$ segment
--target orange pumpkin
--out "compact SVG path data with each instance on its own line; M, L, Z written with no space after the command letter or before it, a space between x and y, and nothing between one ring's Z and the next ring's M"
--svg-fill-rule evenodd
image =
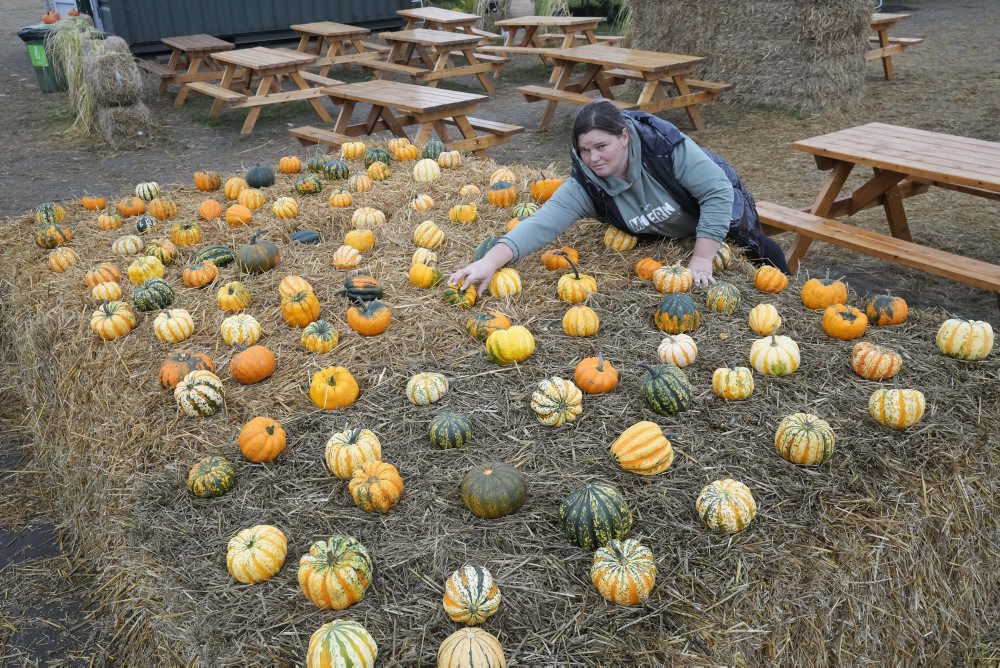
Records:
M166 389L173 389L189 372L197 370L206 370L214 373L216 368L215 362L211 357L204 353L185 350L170 353L161 365L160 372L160 382L162 387Z
M218 269L214 262L210 260L206 260L198 265L192 264L188 265L182 272L182 281L185 286L192 288L201 288L212 282L218 275Z
M417 146L412 144L398 146L393 155L396 160L403 161L414 161L419 157L420 152Z
M146 205L145 201L137 197L129 197L120 201L117 206L118 213L124 217L129 217L141 215L146 212Z
M98 216L96 224L99 230L111 231L119 229L123 224L123 219L117 214L103 213Z
M635 273L637 277L643 280L650 281L652 280L654 272L662 267L664 264L651 257L646 257L639 260L635 267Z
M243 455L251 462L259 463L272 461L286 449L286 432L278 422L271 418L258 416L253 418L242 427L238 439L238 445Z
M822 329L833 338L844 340L856 339L864 335L867 328L868 322L866 315L856 308L843 304L832 304L825 309L822 324Z
M300 172L302 168L302 163L301 159L295 156L285 156L280 159L278 165L279 172L283 174L296 174Z
M276 361L273 352L265 346L259 345L253 345L238 353L231 358L229 366L230 374L239 382L246 385L258 383L270 377L274 372Z
M386 331L391 321L391 310L381 302L377 300L373 300L360 307L355 305L348 309L347 320L350 328L363 336L374 336L379 335Z
M905 300L888 292L884 295L877 295L867 301L865 310L869 321L878 326L894 325L904 323L908 315L908 305Z
M319 318L320 312L320 302L314 293L310 290L304 290L283 297L281 301L282 318L292 327L305 327Z
M85 210L98 211L105 208L106 204L106 198L101 196L86 195L81 198L81 204Z
M92 288L101 283L108 282L118 283L121 279L121 273L119 269L116 265L110 263L104 262L86 273L85 278L85 283L88 288Z
M547 178L545 179L539 179L531 182L529 186L532 198L538 203L541 204L547 201L563 183L563 179L553 178Z
M227 210L225 216L225 220L230 227L238 227L249 223L252 219L252 212L248 207L241 204L233 204Z
M780 270L773 266L765 265L757 269L754 276L754 284L757 290L762 292L774 294L782 292L788 285L788 277Z
M803 305L810 309L819 310L835 304L846 304L848 297L847 285L839 279L829 279L829 272L824 279L814 278L807 280L803 286L801 296Z
M222 215L222 207L220 203L214 199L207 199L199 205L199 215L204 220L214 220L220 218Z
M217 172L211 171L198 171L194 173L193 180L197 190L205 192L216 191L221 185L221 177Z
M545 252L541 257L541 262L544 267L550 271L553 271L570 268L570 259L574 263L579 263L579 254L577 250L570 247L564 246L559 249L551 249Z
M612 391L619 385L619 373L610 361L604 359L600 352L597 357L589 357L582 360L577 364L574 375L575 382L580 390L588 394L602 394Z

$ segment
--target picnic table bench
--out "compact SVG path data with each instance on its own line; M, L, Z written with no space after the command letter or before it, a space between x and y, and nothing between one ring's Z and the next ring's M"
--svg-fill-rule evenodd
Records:
M903 199L927 192L933 186L1000 201L1000 143L986 141L879 123L870 123L793 143L793 148L812 154L819 169L830 172L827 182L806 212L765 202L758 202L758 212L767 232L788 231L796 233L796 239L786 255L790 269L795 270L813 240L820 240L995 292L1000 301L1000 265L973 259L914 243L903 207ZM878 205L883 206L891 236L864 229L835 219ZM848 177L857 164L872 168L873 176L847 196L839 195Z
M911 17L906 13L873 13L870 24L875 34L869 41L869 48L865 54L866 60L874 60L881 59L886 80L892 80L894 76L892 56L909 47L923 42L923 38L890 37L889 32L898 21Z
M289 27L299 35L297 50L303 53L314 53L318 56L313 65L320 65L319 75L325 77L333 65L344 64L348 66L356 63L360 64L385 54L389 51L389 47L363 41L365 37L370 33L370 29L329 21L320 21L293 25ZM315 38L315 48L311 44ZM353 49L353 54L348 49Z
M160 78L158 89L161 94L167 91L170 85L178 83L183 85L175 101L176 106L183 106L187 93L183 84L194 81L209 81L221 79L224 70L215 66L210 57L214 53L235 49L235 45L207 34L195 34L193 35L165 37L160 41L171 48L171 54L165 64L149 59L139 60L139 66L146 71Z
M442 79L471 75L476 76L488 94L495 90L486 74L497 71L507 59L487 58L482 60L474 51L481 38L473 34L450 32L421 28L401 31L382 33L381 37L391 44L392 48L386 61L372 61L366 64L377 70L379 79L386 72L397 72L411 77L415 82L425 83L435 88ZM459 65L452 62L452 58L457 56L464 57L467 65ZM415 58L418 65L410 65Z
M411 30L417 28L417 23L421 21L423 28L447 31L463 32L467 34L480 36L481 42L496 41L500 39L500 35L479 29L475 25L483 18L477 14L473 14L435 7L420 7L410 9L398 10L397 14L405 18L406 23L402 30Z
M607 17L551 16L525 16L498 21L495 25L508 32L503 46L481 47L483 51L508 55L538 55L546 66L550 66L553 62L547 57L550 51L560 48L568 48L581 44L602 42L601 38L594 33L598 27ZM554 83L562 72L558 65L551 74L549 82ZM538 29L556 28L563 33L540 34ZM545 43L550 40L561 41L558 45Z

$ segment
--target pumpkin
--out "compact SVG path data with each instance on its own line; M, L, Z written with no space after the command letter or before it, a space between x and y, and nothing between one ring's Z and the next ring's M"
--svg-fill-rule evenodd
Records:
M164 267L162 262L158 258L151 256L143 256L133 261L127 269L127 276L129 281L134 285L140 285L151 278L162 278L164 274Z
M308 552L301 557L298 570L298 580L301 590L317 608L343 610L362 600L372 577L372 560L366 548L354 538L349 536L334 535L327 540L313 543Z
M908 315L908 306L905 300L888 292L884 295L877 295L866 302L865 313L870 322L878 326L894 325L904 323Z
M221 205L216 199L207 199L199 205L198 212L202 220L215 220L221 218L223 214L223 210Z
M381 211L371 207L361 207L354 211L351 218L351 224L353 228L359 229L382 226L386 221L386 215Z
M983 321L955 319L947 319L940 327L936 336L936 344L939 351L945 355L957 359L971 361L978 361L986 358L991 352L994 342L994 333L990 323Z
M155 217L149 214L142 214L135 221L134 228L137 234L142 234L157 228L160 221Z
M62 205L51 202L41 204L36 208L34 217L37 225L44 227L54 225L66 219L66 210Z
M289 241L306 245L316 245L322 240L319 232L306 228L305 228L294 231L289 237Z
M117 282L121 280L121 275L120 271L116 265L106 262L102 262L93 269L89 271L85 274L85 283L87 287L93 287L101 283L108 282Z
M665 364L672 364L680 368L688 367L697 359L698 349L694 339L685 333L673 335L666 335L658 345L657 354L659 360Z
M788 284L788 276L774 266L766 265L760 267L755 271L754 278L754 285L757 290L766 293L776 294L781 292L787 288Z
M868 322L866 315L856 308L843 304L835 304L827 307L824 312L822 323L822 330L831 337L842 340L851 340L863 336L867 328Z
M481 197L481 190L476 184L464 184L459 190L459 196L465 198L477 198Z
M325 462L329 471L338 478L342 480L350 480L356 470L366 463L380 460L382 451L379 439L372 431L359 427L332 434L325 445Z
M868 406L869 414L878 422L884 426L897 430L904 430L912 426L921 420L925 412L926 402L923 393L914 389L902 389L898 388L888 389L877 389L870 396Z
M653 272L652 277L652 281L657 291L667 294L680 293L689 291L693 285L693 273L687 268L677 264L673 265L661 267Z
M159 184L155 182L144 182L137 185L134 192L136 196L147 202L148 202L160 195L161 190Z
M224 245L214 244L205 247L196 253L192 260L196 264L210 259L219 268L224 267L231 263L235 260L235 256L232 250Z
M196 370L206 370L214 373L216 368L215 362L211 357L204 353L187 350L170 352L161 365L159 377L161 386L166 389L174 389L179 382L190 372Z
M362 256L356 248L347 244L343 244L335 251L332 260L334 267L340 270L348 270L357 268L362 263Z
M339 342L339 333L335 327L327 321L321 319L317 319L304 328L300 341L303 348L312 352L319 353L326 353L332 350Z
M218 275L218 269L212 260L207 260L199 264L190 264L182 271L182 281L185 286L192 288L200 288L205 286L212 282Z
M299 214L299 208L295 199L290 197L278 197L272 206L272 212L277 219L284 220L293 218Z
M603 354L599 353L597 357L590 357L582 359L575 367L574 380L581 391L587 394L604 394L613 390L619 385L619 375L617 370L611 362L603 358Z
M706 302L709 309L713 311L728 314L732 313L740 303L741 296L739 290L732 284L725 282L718 282L709 289L706 295Z
M752 372L748 367L734 367L715 368L712 378L712 391L718 396L728 401L739 401L747 399L752 395L755 388Z
M648 281L652 281L655 272L664 266L662 263L650 257L646 257L639 260L635 266L635 273L638 278Z
M611 540L625 538L630 530L633 522L632 514L622 493L613 484L602 482L592 482L571 491L562 502L559 509L560 525L565 536L569 542L584 549L591 550L604 546Z
M275 268L281 261L281 256L277 246L272 242L258 238L258 234L254 234L247 245L240 248L235 257L236 264L243 272L251 274L260 274Z
M217 294L217 302L219 306L223 311L232 312L240 311L250 303L252 298L250 293L246 286L237 281L232 281L221 287Z
M141 312L150 312L165 309L172 305L174 300L174 293L170 285L163 279L154 277L148 280L133 290L132 298L137 310Z
M436 402L442 398L448 389L448 382L445 376L439 373L429 372L421 372L411 377L407 383L405 393L410 402L415 405L428 405Z
M603 242L606 247L617 252L625 252L635 247L638 241L637 237L629 233L609 225L603 237Z
M225 213L225 222L231 227L238 227L249 223L252 219L252 212L250 208L242 204L236 204L229 206Z
M349 178L350 174L350 170L346 162L342 160L337 159L327 161L324 165L322 175L328 180L345 180Z
M460 286L448 284L444 289L442 296L443 301L449 304L463 308L469 308L476 304L478 296L476 286L470 285L463 291Z
M372 512L387 513L398 504L404 488L403 482L396 467L391 464L380 461L371 461L363 464L354 470L352 477L349 483L349 491L357 507L364 512Z
M417 146L410 144L397 147L397 149L392 153L394 158L399 161L416 161L420 156L420 151Z
M561 426L566 423L574 421L583 412L582 399L582 393L573 381L555 377L551 377L540 382L531 397L530 405L540 423L546 426Z
M200 460L190 469L187 481L187 487L192 495L202 498L211 498L221 496L230 490L236 482L236 471L231 461L221 456L206 456Z
M282 316L286 323L293 327L305 327L320 317L320 303L315 294L310 290L304 290L295 293L283 296L281 303L281 310Z
M84 209L92 211L98 211L104 209L106 205L106 198L102 196L88 195L84 195L81 199L81 205Z
M120 215L127 218L145 213L146 205L144 201L137 197L129 197L120 201L117 205L117 210Z
M489 289L490 293L495 297L500 298L514 297L520 294L522 290L522 285L520 275L514 268L504 267L495 272L490 282Z
M538 205L532 202L519 202L514 204L511 213L515 217L522 220L534 215L538 210Z
M475 516L485 519L496 519L517 512L524 504L528 492L524 476L518 469L506 463L492 462L473 467L463 477L460 487L463 503Z
M350 177L348 180L348 190L353 193L363 193L372 191L374 187L372 178L366 173L362 173Z
M123 295L121 287L118 283L112 282L103 282L94 286L91 290L91 298L95 301L101 302L104 301L113 301L120 300Z
M240 193L249 186L247 183L242 177L232 177L226 181L223 189L225 197L229 200L234 201L238 200Z
M421 158L436 160L441 154L447 150L447 146L441 140L430 140L419 153Z
M475 203L466 203L464 204L458 204L451 207L448 212L449 221L465 224L469 224L476 221L478 217L478 209Z
M413 177L415 181L422 183L429 183L438 180L441 176L441 169L435 160L427 158L418 161L413 168Z
M278 288L279 296L283 299L301 292L314 292L313 286L305 279L300 276L292 274L283 278L279 284Z
M344 143L341 147L341 157L346 160L362 159L364 156L368 146L362 141L352 141Z
M563 180L558 178L545 178L532 181L529 185L529 189L532 197L537 203L542 204L548 200L563 183Z
M390 153L385 149L376 147L372 147L367 149L364 155L364 162L366 169L376 162L380 162L387 166L390 164L391 158ZM394 148L389 150L395 150Z
M592 294L597 292L597 280L592 276L580 273L577 264L565 253L564 255L574 273L561 276L557 284L557 296L562 300L574 304L583 302Z
M486 352L489 359L494 363L505 365L524 361L535 352L535 342L534 338L528 329L517 324L506 329L492 332L486 339Z
M591 579L598 591L605 599L618 605L631 606L640 604L648 598L656 579L657 569L652 552L635 539L627 539L623 541L611 540L604 546L595 551L591 572Z
M437 248L441 246L445 237L445 232L438 227L433 221L427 220L419 224L413 231L412 239L417 246L431 249Z
M690 383L685 373L674 365L651 365L640 364L647 374L640 383L640 394L647 406L657 414L667 416L683 411L690 407L692 400L692 391Z
M359 393L359 388L354 377L345 367L331 366L320 370L314 373L311 378L309 394L311 401L319 408L326 410L345 408L353 404Z
M429 194L417 194L411 198L408 204L408 208L414 211L425 211L431 209L434 205L434 200Z
M830 279L827 271L827 276L823 278L812 278L806 281L802 287L801 296L803 305L811 309L818 310L825 309L832 304L846 304L848 299L848 292L846 284L838 279Z
M456 150L451 151L444 151L437 156L438 165L443 169L450 169L460 167L463 161L462 154Z
M261 326L255 318L247 314L236 314L226 318L221 325L220 333L224 341L230 346L239 345L247 347L254 345L261 336Z
M465 327L468 333L474 338L485 343L488 337L492 332L506 329L510 327L512 323L506 315L497 311L488 311L490 312L473 314L466 322Z
M255 384L268 378L274 373L276 360L273 351L261 345L253 345L239 352L232 357L229 364L229 370L232 377L242 384L246 385Z
M163 221L177 215L178 210L176 204L172 199L165 197L157 197L150 201L147 207L147 213L159 221Z
M570 268L570 261L579 264L579 254L576 249L565 246L558 249L551 249L543 253L540 259L543 266L549 271L553 271Z
M419 288L430 288L437 284L442 278L441 272L435 267L426 265L419 263L411 265L408 273L409 281L415 286Z
M238 437L238 445L243 455L250 461L255 463L270 462L279 456L286 448L286 433L279 423L271 418L258 416L253 418L242 427Z
M54 248L73 239L73 231L69 228L54 224L39 226L36 230L35 238L37 246L46 250Z
M731 479L715 480L703 488L696 500L695 509L704 524L710 529L729 534L737 533L747 528L756 515L757 505L749 488L741 482Z
M470 419L464 414L449 412L441 412L431 420L429 428L429 440L433 446L442 449L461 448L470 442L472 438L472 424Z
M124 256L129 256L141 254L144 244L141 238L135 235L125 235L115 240L112 244L112 252L117 255Z
M486 192L487 200L493 205L500 208L504 208L512 206L517 201L517 190L511 182L505 181L498 181L489 185Z
M174 243L167 239L155 239L146 243L143 249L143 254L155 257L160 260L162 264L167 265L172 264L178 253L178 249Z
M312 157L307 161L306 165L309 171L313 173L321 173L326 162L326 159L322 155L318 154Z
M593 308L585 305L574 305L567 310L562 320L562 326L564 331L568 336L577 337L584 337L593 336L597 334L599 330L600 322L599 316Z
M487 184L491 185L499 181L505 181L513 183L517 180L515 176L511 170L505 167L502 167L495 170L491 175Z
M283 174L296 174L302 171L302 160L296 156L284 156L279 159L278 167L279 172Z
M313 174L309 174L295 180L293 187L297 193L305 195L319 193L322 189L322 183L318 177Z
M377 161L367 168L366 173L368 177L374 181L385 181L391 176L391 172L390 168L387 164L380 161Z
M748 317L748 323L751 330L759 336L768 336L777 332L783 322L777 310L772 304L766 303L755 305L750 311Z
M715 272L719 272L728 268L731 264L733 257L732 249L727 243L722 242L719 248L713 258L713 269Z
M49 253L47 262L52 271L58 273L63 273L69 269L79 259L79 255L73 249L65 248L57 248Z
M466 565L454 572L445 584L443 603L444 610L453 621L473 626L482 624L498 610L502 597L490 571L485 567Z
M198 191L209 192L217 190L221 185L221 177L216 171L196 171L193 176L193 181L195 186Z
M378 281L370 276L362 274L353 274L345 277L343 292L349 300L360 303L374 300L381 299L383 295L383 291Z
M749 359L754 369L759 373L769 376L781 376L788 375L796 371L800 364L800 354L798 344L788 336L772 335L768 337L757 339L751 346Z
M183 309L168 309L158 314L153 323L155 336L161 341L167 343L179 343L190 337L194 330L194 321L189 312Z
M328 203L331 208L346 208L353 205L353 198L350 192L343 190L333 190L328 200Z
M374 668L378 652L378 647L375 641L362 625L352 620L339 619L322 625L310 638L306 659L306 668L325 668L339 666L355 668Z
M109 301L101 304L92 314L90 321L91 330L103 340L114 340L129 333L136 326L137 320L135 315L126 303L119 301Z
M106 231L112 231L120 228L124 223L120 215L114 214L102 213L97 218L96 224L99 229Z
M668 334L678 334L697 329L700 323L700 312L694 301L685 293L668 294L660 301L654 316L655 323L658 328Z
M439 646L437 657L437 668L506 668L506 661L502 647L496 637L478 627L466 627L449 635Z
M674 452L671 444L659 426L649 421L641 421L627 428L610 446L610 452L613 460L622 470L642 475L654 475L664 472L673 464Z
M836 438L834 432L829 423L816 415L805 413L794 413L783 418L775 433L775 445L778 452L785 460L800 466L810 466L822 464L829 460L833 454Z
M212 371L201 369L196 369L184 376L174 389L175 400L180 410L189 417L206 417L217 413L224 405L224 389L221 381Z
M380 301L375 300L365 303L362 307L354 306L350 307L347 312L347 321L350 328L357 333L363 336L376 336L385 332L391 322L391 310Z
M257 163L247 169L245 179L249 187L254 189L272 186L275 182L275 176L274 171L271 165L263 163Z
M245 584L256 584L266 581L279 572L283 565L287 554L287 539L279 529L270 525L257 525L240 531L229 540L227 547L227 570L238 581Z
M856 343L852 350L850 360L850 366L857 375L868 380L881 381L890 379L898 373L902 366L902 357L896 352L890 348L874 345L864 341Z

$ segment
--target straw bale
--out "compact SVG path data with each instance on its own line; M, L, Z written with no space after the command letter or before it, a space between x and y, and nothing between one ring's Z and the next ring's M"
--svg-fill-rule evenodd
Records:
M735 0L722 5L694 0L627 0L631 13L630 43L636 48L699 55L707 59L696 67L692 77L734 84L724 95L725 101L745 105L772 105L807 113L850 110L860 105L866 63L864 56L873 4L870 0Z
M131 54L108 51L93 51L84 58L84 81L89 90L94 103L99 107L125 107L133 105L141 101L142 81L139 70Z
M105 141L114 148L119 150L140 148L148 146L151 141L151 134L154 124L154 117L149 108L142 101L130 106L101 107L97 110L98 126Z
M926 392L929 412L920 425L901 434L884 429L866 416L867 397L879 385L855 377L846 366L851 343L829 339L799 300L802 275L781 295L761 295L752 288L752 267L740 258L721 276L741 289L744 301L732 316L703 311L697 363L686 370L696 392L692 408L668 419L651 414L639 399L640 363L654 362L661 335L650 320L660 296L631 272L642 255L683 262L691 243L653 242L619 255L602 246L603 224L581 220L558 241L579 248L583 270L597 278L601 332L592 339L570 339L560 328L566 305L554 298L557 279L531 255L516 265L526 289L516 300L485 299L475 310L500 309L535 333L538 352L522 365L497 368L462 328L468 312L443 304L439 289L419 290L406 281L414 226L432 218L448 233L438 259L445 276L465 264L484 235L502 232L509 213L480 202L480 221L467 227L446 220L462 183L485 185L494 164L471 159L431 185L413 183L409 164L397 164L390 179L354 200L388 214L363 267L382 282L395 319L385 335L365 339L348 330L340 288L347 273L332 269L331 258L348 228L351 210L330 210L325 198L341 183L326 183L323 195L299 196L300 217L280 222L264 207L245 228L203 222L204 243L245 244L257 231L280 246L282 265L261 276L246 276L230 265L204 290L184 288L179 277L191 250L166 269L177 300L196 319L195 335L181 346L164 345L152 334L153 313L140 315L137 330L115 342L101 342L91 334L83 273L102 260L128 266L109 250L118 233L97 230L93 214L66 203L80 261L64 274L53 274L31 241L31 215L0 224L0 244L8 250L0 267L0 342L4 358L21 360L6 384L24 396L26 429L34 437L32 469L50 471L45 483L75 549L99 575L105 608L117 618L122 665L239 665L301 664L310 633L333 618L355 618L376 637L382 665L434 665L438 644L458 627L445 616L440 603L446 577L467 562L489 567L503 594L500 610L483 626L501 639L511 665L819 664L967 665L997 654L995 623L1000 592L996 546L999 529L997 358L967 364L939 356L933 342L942 315L914 312L904 325L870 330L866 339L897 348L906 360L900 383ZM632 534L653 550L660 572L650 600L634 609L606 605L589 582L592 554L567 544L558 527L558 503L572 488L592 480L609 480L623 491L636 518ZM322 462L329 433L355 424L370 427L383 442L383 458L398 467L406 486L400 505L386 516L361 513ZM312 542L337 532L357 536L373 554L376 575L363 601L343 613L316 610L297 589L296 562ZM713 369L746 358L752 338L745 321L751 306L773 302L802 351L803 367L789 378L757 378L757 393L747 402L725 403L708 390ZM253 292L248 312L260 321L278 361L275 375L259 385L241 386L229 376L215 293L223 283L239 279ZM549 376L571 377L577 360L600 351L619 368L623 383L610 395L586 398L581 418L565 428L541 427L527 405L536 383ZM156 378L163 357L179 347L207 352L216 359L226 390L226 410L206 420L183 417ZM473 464L491 460L511 462L528 477L529 500L518 513L492 522L473 518L461 504L458 482ZM226 543L239 529L259 523L276 524L290 540L283 571L261 586L238 585L225 570ZM329 355L308 354L281 318L277 285L293 272L313 282L325 317L341 330L341 342ZM753 490L761 510L748 531L730 538L704 530L692 507L702 485L725 476L741 479ZM835 428L839 440L832 462L816 468L796 468L775 454L772 435L781 417L798 410L818 413ZM609 459L608 446L625 427L646 418L666 428L678 455L669 472L648 479L624 473ZM346 411L315 410L305 395L311 372L334 363L349 368L360 382L361 398ZM253 465L240 457L235 434L255 415L272 415L288 430L288 448L274 463ZM211 500L191 498L184 481L192 463L206 454L223 454L235 462L239 480L230 494ZM427 444L428 421L441 409L466 412L474 422L475 440L462 450L438 451ZM411 406L403 396L407 377L425 369L446 373L452 388L434 407ZM165 186L187 220L208 194L183 186ZM301 226L319 230L324 240L314 247L291 244L287 235ZM419 191L436 199L433 210L415 213L405 205ZM293 176L279 175L267 199L290 194ZM513 165L520 188L539 173Z
M115 35L111 35L104 38L103 45L105 51L109 52L125 54L130 54L131 52L127 42L121 37Z

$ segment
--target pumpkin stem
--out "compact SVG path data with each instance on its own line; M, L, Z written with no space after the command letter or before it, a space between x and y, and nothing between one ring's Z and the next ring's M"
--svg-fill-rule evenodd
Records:
M643 363L639 363L638 366L646 370L650 375L654 376L658 375L656 369L650 365L648 365Z
M575 275L575 280L580 280L580 274L578 266L577 266L565 251L561 250L555 254L566 259L570 265Z
M357 440L358 437L363 429L364 428L360 426L356 426L352 431L350 436L349 443L354 444Z
M599 373L603 373L604 369L604 362L603 353L599 351L598 356L598 363L596 369Z

